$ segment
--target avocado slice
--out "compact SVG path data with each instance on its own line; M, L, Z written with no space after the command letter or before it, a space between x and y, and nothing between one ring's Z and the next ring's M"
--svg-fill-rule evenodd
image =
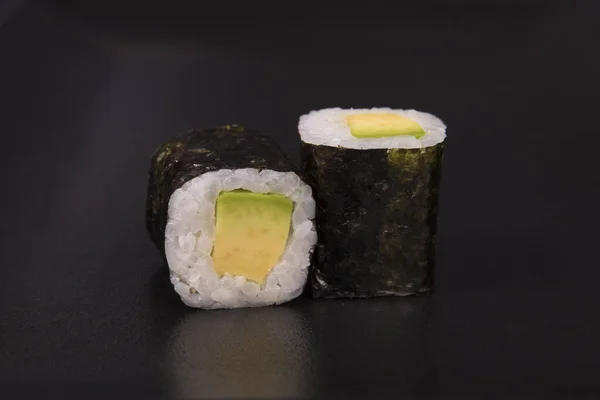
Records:
M247 279L258 283L262 283L270 271L278 262L284 250L290 230L293 202L282 195L253 193L245 190L223 191L218 197L216 203L216 231L212 254L215 271L221 276L227 273L236 276L243 276Z
M351 114L346 117L346 121L350 129L351 134L358 138L375 138L405 135L410 135L419 138L425 135L424 129L416 122L406 117L392 113L364 113L360 114Z

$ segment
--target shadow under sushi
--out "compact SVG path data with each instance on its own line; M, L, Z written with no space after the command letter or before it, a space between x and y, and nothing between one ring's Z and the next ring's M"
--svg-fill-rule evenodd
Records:
M410 394L423 391L435 378L428 355L427 341L431 296L427 294L404 297L383 297L371 299L327 299L311 300L306 291L299 298L279 306L225 310L194 310L180 303L177 320L171 319L168 345L164 347L163 376L170 386L167 392L177 397L193 397L198 395L220 397L309 397L319 392L333 395L354 394L366 388L367 371L374 371L382 380L378 386L383 392L399 382L398 394ZM171 299L168 278L161 273L156 275L156 290L170 309Z
M169 339L169 346L165 349L163 374L170 383L169 394L179 398L191 398L196 396L261 398L270 397L307 397L310 393L310 382L313 371L311 359L312 347L310 343L310 334L301 308L291 304L271 307L224 310L195 310L188 312L173 326Z

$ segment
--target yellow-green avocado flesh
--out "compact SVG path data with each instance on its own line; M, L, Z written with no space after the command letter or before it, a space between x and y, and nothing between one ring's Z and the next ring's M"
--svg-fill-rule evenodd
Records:
M413 136L417 139L425 135L424 129L416 122L409 118L393 113L364 113L360 114L351 114L345 117L352 136L359 138L376 138L396 136L407 135Z
M241 190L222 192L218 197L216 203L216 230L212 254L215 271L221 276L228 273L234 276L241 276L258 283L262 283L270 271L278 262L284 250L290 232L291 218L293 207L293 202L284 196L276 194L264 194Z

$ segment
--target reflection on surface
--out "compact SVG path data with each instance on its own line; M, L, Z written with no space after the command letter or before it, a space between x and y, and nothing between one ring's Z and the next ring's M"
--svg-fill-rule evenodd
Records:
M164 373L172 385L171 393L178 397L271 397L275 398L308 397L316 393L329 397L336 397L359 393L374 394L392 389L400 395L426 392L437 379L436 368L431 359L428 327L431 321L431 295L403 298L313 300L302 298L283 306L254 309L198 311L190 310L174 328L167 349Z
M311 360L306 327L298 309L291 306L281 306L259 309L222 310L200 311L190 310L173 331L168 350L166 366L169 370L164 372L171 377L173 386L172 393L178 397L222 396L227 397L274 397L307 396L307 376L310 372L309 364Z
M319 393L325 393L331 398L361 397L368 398L388 398L390 393L394 393L398 398L417 395L428 395L438 379L436 366L432 361L429 326L432 313L431 301L433 297L430 292L419 296L378 298L355 300L316 301L312 303L313 318L316 328L314 334L313 349L318 360L316 379L313 385L319 388Z

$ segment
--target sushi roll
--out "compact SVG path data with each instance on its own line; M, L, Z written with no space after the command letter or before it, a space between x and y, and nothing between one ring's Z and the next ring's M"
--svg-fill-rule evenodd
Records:
M315 209L311 188L301 180L286 156L269 137L234 124L211 129L193 130L160 146L152 156L149 178L146 216L147 228L153 241L166 260L170 271L170 280L183 302L190 307L206 309L253 307L281 304L296 297L302 292L306 282L311 253L316 240L316 233L313 221Z
M369 297L389 295L405 296L425 291L433 287L433 277L439 186L446 127L441 120L430 114L416 111L385 108L357 109L330 108L313 111L300 117L298 127L302 145L302 168L308 183L312 186L316 202L316 218L318 241L314 254L310 277L312 297Z

